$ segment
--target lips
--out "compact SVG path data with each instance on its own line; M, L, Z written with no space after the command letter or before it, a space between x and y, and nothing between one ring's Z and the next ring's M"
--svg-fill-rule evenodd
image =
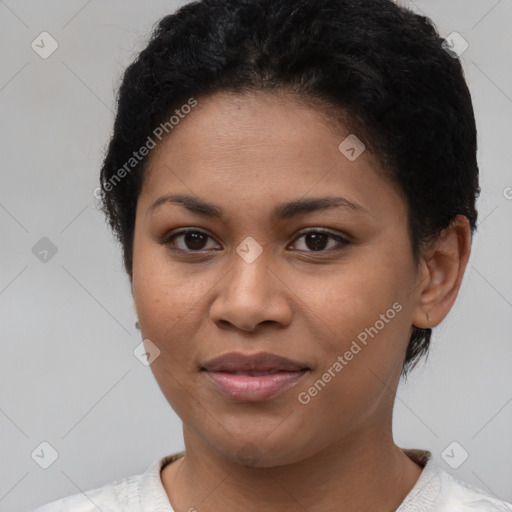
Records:
M223 395L231 400L252 402L268 400L276 396L297 383L309 369L306 364L268 353L262 353L254 355L247 355L239 353L230 353L208 361L201 366L201 370L212 386Z
M247 355L239 353L229 353L211 360L203 364L202 369L211 372L265 372L288 371L298 371L306 368L308 366L283 357L268 353L263 353L252 355Z

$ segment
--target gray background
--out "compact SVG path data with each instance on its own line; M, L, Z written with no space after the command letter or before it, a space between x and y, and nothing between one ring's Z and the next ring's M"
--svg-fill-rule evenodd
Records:
M98 183L98 171L113 123L114 92L123 69L143 46L154 22L180 5L171 1L0 1L1 64L0 69L1 146L0 229L1 236L0 295L0 511L18 512L143 471L155 459L182 449L181 424L156 385L150 370L134 357L133 351L140 341L127 278L122 268L120 250L112 239L92 193ZM478 128L482 194L479 203L479 226L459 298L447 319L435 330L431 355L398 390L394 419L395 440L402 447L429 448L438 463L457 478L468 481L507 501L512 501L512 381L511 377L512 285L511 259L512 175L512 115L512 0L421 0L404 3L432 18L443 36L457 30L470 44L461 58L475 106ZM58 41L59 47L48 59L42 59L30 46L42 31L47 31ZM30 456L46 440L58 453L58 459L45 471ZM43 263L31 249L45 236L57 247L57 253ZM442 454L453 441L460 443L447 453L455 460L466 450L470 457L457 469L450 468Z

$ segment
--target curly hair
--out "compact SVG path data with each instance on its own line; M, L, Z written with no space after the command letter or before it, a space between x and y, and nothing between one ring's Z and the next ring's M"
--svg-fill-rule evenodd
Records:
M477 213L475 205L479 194L476 123L471 99L459 58L443 48L443 41L431 19L385 0L203 0L187 4L157 23L146 46L126 69L117 94L117 109L114 127L101 170L101 207L115 236L122 246L125 269L132 279L132 258L136 205L141 188L147 156L133 162L132 169L126 170L126 163L160 125L181 106L218 91L245 92L286 90L317 106L319 102L331 116L343 121L378 159L386 176L402 194L408 207L408 225L412 253L417 263L424 244L436 237L460 213L468 218L472 235L476 229ZM432 330L413 327L402 370L404 377L428 351Z

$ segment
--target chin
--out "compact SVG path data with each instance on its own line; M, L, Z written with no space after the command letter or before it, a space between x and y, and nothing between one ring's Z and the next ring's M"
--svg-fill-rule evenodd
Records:
M210 439L209 444L221 456L233 462L247 467L262 468L268 468L286 465L295 463L314 454L317 450L313 443L301 443L297 436L288 432L280 435L282 436L272 435L268 429L263 433L255 431L252 435L246 430L244 434L234 434L228 438L224 435L221 439Z

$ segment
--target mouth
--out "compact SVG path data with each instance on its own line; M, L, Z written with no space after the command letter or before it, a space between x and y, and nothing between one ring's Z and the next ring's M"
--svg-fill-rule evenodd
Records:
M300 380L310 369L307 365L269 353L262 353L254 355L246 355L239 353L230 353L211 360L203 364L200 369L213 387L224 396L234 401L243 402L255 402L268 400L275 397L286 390L297 384Z

